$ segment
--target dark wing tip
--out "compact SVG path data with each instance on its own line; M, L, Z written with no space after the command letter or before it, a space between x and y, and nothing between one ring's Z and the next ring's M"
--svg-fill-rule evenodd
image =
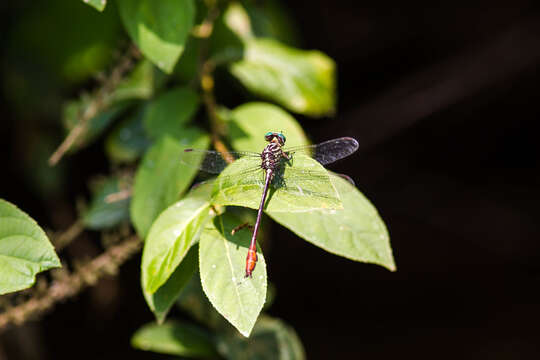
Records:
M191 152L195 149L191 148L187 148L189 149L185 149L184 152Z
M351 147L351 153L353 153L358 150L359 146L359 144L357 140L351 137L342 137L340 139L349 143L350 143Z

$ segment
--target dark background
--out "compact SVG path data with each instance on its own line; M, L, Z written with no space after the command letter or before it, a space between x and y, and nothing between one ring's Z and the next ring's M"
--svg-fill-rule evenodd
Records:
M359 188L375 204L389 229L398 272L393 273L374 265L357 263L323 252L274 224L270 232L274 239L266 253L270 279L277 287L277 297L269 313L293 324L305 346L308 359L361 358L393 359L405 355L423 359L533 359L539 356L540 290L540 256L538 216L539 183L537 125L539 117L540 11L537 1L472 1L467 4L393 1L361 2L352 8L347 2L321 1L287 3L301 35L302 47L322 50L338 63L338 110L335 119L310 120L297 117L315 142L340 136L354 136L362 144L357 154L331 169L351 175ZM114 358L121 355L134 359L166 357L130 349L129 338L136 329L153 318L139 291L138 256L126 263L117 278L109 278L57 307L39 320L1 334L0 359ZM40 130L62 137L57 122L33 125L31 120L21 118L10 102L6 85L0 102L3 164L0 179L0 196L17 204L46 227L61 228L70 222L58 219L72 217L75 196L87 193L86 178L108 170L99 143L64 161L69 181L60 193L38 198L23 167L29 152L33 151ZM2 34L7 35L25 6L2 5Z

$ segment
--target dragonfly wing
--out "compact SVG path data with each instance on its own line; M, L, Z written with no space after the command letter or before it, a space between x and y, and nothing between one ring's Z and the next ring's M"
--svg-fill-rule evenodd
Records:
M307 196L313 195L316 196L327 196L316 190L318 185L329 181L329 175L323 175L318 172L311 171L304 169L298 169L291 167L286 170L286 173L281 172L277 172L272 183L272 187L288 191L292 191Z
M180 161L183 164L194 167L211 174L219 174L232 162L242 157L248 156L251 157L260 157L260 154L252 152L222 152L197 149L185 149L181 156Z
M288 154L293 155L297 153L308 155L316 160L323 165L329 164L352 154L358 149L359 145L356 139L349 137L343 137L323 142L315 145L294 147L283 150Z

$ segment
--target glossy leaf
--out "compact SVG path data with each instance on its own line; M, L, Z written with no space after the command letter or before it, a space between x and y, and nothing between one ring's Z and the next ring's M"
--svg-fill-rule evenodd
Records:
M150 227L157 215L171 204L177 201L179 197L188 187L197 173L197 169L184 166L180 163L179 159L184 149L189 147L206 148L209 142L208 137L196 129L186 129L179 140L168 137L163 138L150 148L144 157L136 173L130 210L131 218L138 234L145 238Z
M274 360L300 360L305 359L305 353L302 344L295 331L288 325L281 320L267 316L261 316L257 322L249 339L242 338L239 336L224 336L219 339L218 345L221 355L228 359L235 360L263 359Z
M188 196L164 210L152 225L145 242L143 251L141 269L142 284L145 292L153 294L168 280L184 258L192 245L196 242L204 224L209 215L210 205L208 198L193 196Z
M44 232L34 220L14 205L0 198L0 294L3 294L20 290L30 287L34 284L36 274L49 269L61 266L60 261L57 256L52 245Z
M165 319L170 309L175 302L186 285L192 277L198 267L198 246L191 247L183 260L176 268L172 274L167 280L155 293L151 294L143 288L143 293L148 305L154 314L158 323L162 323Z
M89 207L83 217L83 222L86 227L94 230L98 230L112 227L120 223L129 219L129 198L125 198L117 201L110 201L108 196L119 192L123 189L118 178L109 178L99 185L97 189L95 190Z
M302 238L327 251L353 260L378 264L394 271L395 266L389 241L389 236L385 225L373 205L349 182L338 176L332 174L332 180L336 187L343 202L344 210L315 210L299 214L268 211L269 215L277 222L288 228Z
M272 187L269 191L265 206L265 211L278 212L300 212L318 209L342 209L342 203L326 169L316 161L304 155L296 154L291 162L292 166L285 163L280 173L286 186ZM260 158L245 157L235 161L224 170L215 182L212 203L220 205L231 205L242 206L257 209L259 206L264 185L264 173L261 169L256 173L249 171L260 166Z
M214 343L211 334L203 328L184 322L168 322L161 325L157 325L153 323L148 324L139 329L133 336L131 340L132 346L139 349L144 350L173 355L189 357L212 357L216 355L214 348Z
M244 59L234 63L230 66L231 73L249 90L263 97L274 101L290 110L303 114L314 116L330 115L334 113L335 107L335 65L331 58L320 52L299 50L289 47L271 39L254 39L244 42Z
M103 11L106 5L107 1L108 0L82 0L83 2L101 12L102 11Z
M162 70L170 74L183 51L190 31L194 23L195 7L193 0L118 0L120 14L125 28L132 39L137 45L143 54Z
M252 102L240 106L234 109L229 115L229 131L228 136L231 143L236 150L243 151L248 151L261 152L267 144L263 135L270 131L275 132L282 132L287 138L286 146L294 146L307 145L309 142L303 130L296 120L289 114L279 107L272 104L259 102Z
M251 237L251 232L246 228L231 236L231 230L239 225L239 219L229 214L229 212L215 218L213 222L206 227L200 237L199 250L199 265L201 281L204 292L216 310L245 336L249 336L266 298L267 280L265 259L258 248L258 261L251 278L244 278L245 270L245 260Z
M162 136L167 135L176 137L181 135L184 129L184 125L191 119L197 109L199 103L197 93L186 87L184 88L178 88L166 92L151 102L144 113L143 121L146 132L152 138L157 139Z
M132 162L139 158L151 145L151 141L146 134L142 121L142 117L144 113L144 109L137 109L135 113L125 119L115 126L108 136L105 142L105 150L109 158L114 162L121 163Z

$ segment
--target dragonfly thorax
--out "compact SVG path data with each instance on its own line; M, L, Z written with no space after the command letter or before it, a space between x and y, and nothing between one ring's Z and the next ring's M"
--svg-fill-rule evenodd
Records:
M275 171L279 165L281 159L283 155L282 149L279 143L275 142L271 142L271 143L267 145L261 154L262 161L261 166L264 170L270 170Z

